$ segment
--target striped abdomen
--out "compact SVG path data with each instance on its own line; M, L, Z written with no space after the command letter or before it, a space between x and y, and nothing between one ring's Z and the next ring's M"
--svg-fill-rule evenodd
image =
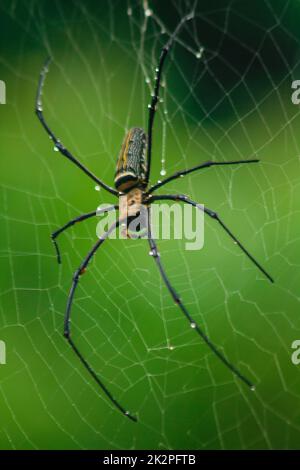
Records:
M147 168L146 157L146 135L143 129L139 128L132 128L127 134L122 145L117 164L115 178L115 187L120 191L127 191L135 187L141 187L146 186L146 172Z

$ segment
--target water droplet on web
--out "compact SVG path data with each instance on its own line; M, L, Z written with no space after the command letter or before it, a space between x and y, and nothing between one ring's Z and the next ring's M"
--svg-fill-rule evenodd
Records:
M171 351L175 349L173 345L172 347L170 344L169 349L170 351L171 349Z
M160 175L163 176L167 175L166 174L166 170L164 169L163 169L160 171Z
M192 329L195 329L197 325L195 324L197 323L192 322L190 325Z
M256 388L253 384L250 388L251 391L255 391L256 389Z
M151 9L147 8L145 11L145 16L148 17L152 16L153 13Z
M155 255L154 254L152 250L149 252L150 257L151 256Z
M132 9L130 8L128 8L127 11L128 16L131 16L132 14Z
M96 191L100 191L101 189L102 188L98 185L96 185L95 188Z
M58 152L59 150L57 146L55 144L54 149L54 151Z
M202 47L196 54L196 58L199 59L202 57L204 49Z
M146 77L145 81L148 85L150 82L150 78L148 77Z

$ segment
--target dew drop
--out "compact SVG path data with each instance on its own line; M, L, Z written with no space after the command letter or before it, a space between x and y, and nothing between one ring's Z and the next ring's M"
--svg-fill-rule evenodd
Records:
M152 16L153 13L151 9L147 8L145 11L145 16L148 17Z
M127 11L128 16L131 16L132 14L132 8L128 8Z
M152 250L149 252L150 257L151 256L155 255L154 254Z
M170 344L169 349L169 350L173 351L174 350L174 346L171 346Z
M160 171L160 175L163 176L167 175L166 174L166 170L164 169L163 169Z
M54 151L58 152L59 150L57 146L55 144L54 149Z
M96 185L95 188L96 191L100 191L101 189L99 185Z
M145 81L148 85L150 82L150 78L148 77L146 77Z
M250 389L251 391L255 391L256 389L256 388L253 384Z
M195 54L197 59L203 58L202 57L204 49L202 48Z
M192 322L190 325L192 329L195 329L196 327L196 323Z

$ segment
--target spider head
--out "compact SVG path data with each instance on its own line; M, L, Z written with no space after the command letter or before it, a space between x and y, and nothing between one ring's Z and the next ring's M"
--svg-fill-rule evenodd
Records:
M136 187L146 187L146 181L147 166L146 155L146 142L147 144L146 134L142 128L132 128L126 135L121 148L117 163L115 178L114 182L115 186L118 191L126 192Z

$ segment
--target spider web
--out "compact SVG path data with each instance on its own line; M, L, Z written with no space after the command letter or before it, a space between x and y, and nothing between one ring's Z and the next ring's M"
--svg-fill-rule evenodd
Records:
M7 365L0 367L1 448L116 448L204 449L299 448L300 426L299 368L291 363L291 343L300 336L299 295L299 140L300 109L291 103L291 83L300 76L299 2L294 0L249 2L237 1L112 1L106 2L1 2L1 43L7 46L0 54L1 76L7 87L7 104L0 107L2 264L1 287L1 339L7 343ZM38 75L46 55L53 57L43 96L46 119L65 145L108 184L112 184L115 163L125 131L135 125L147 127L147 111L160 49L183 16L193 11L195 17L183 27L167 60L154 132L152 181L207 160L227 161L255 157L262 161L259 165L207 169L168 184L160 193L183 193L219 213L227 224L276 279L271 286L213 221L206 222L204 247L200 252L184 251L184 240L158 241L163 263L173 284L193 316L223 353L257 385L253 393L236 380L191 330L160 279L146 241L107 241L90 265L77 290L72 315L72 334L80 349L118 400L140 419L138 424L131 423L116 411L86 373L62 337L64 311L73 273L94 242L97 220L86 221L64 233L59 240L63 260L62 267L57 266L49 234L75 216L93 210L101 203L113 202L109 194L95 190L94 184L51 148L51 144L33 114Z

